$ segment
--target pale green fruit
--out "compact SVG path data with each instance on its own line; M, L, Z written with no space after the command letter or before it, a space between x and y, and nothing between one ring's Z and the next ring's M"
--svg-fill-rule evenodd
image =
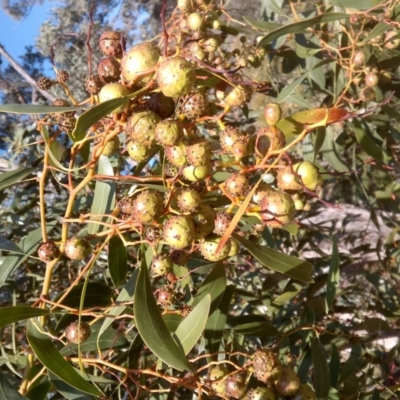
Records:
M230 241L231 244L230 251L228 255L228 257L233 257L239 254L240 249L240 245L238 241L234 238L230 237L228 241Z
M261 214L263 218L264 223L269 226L274 227L280 227L291 222L293 220L295 212L295 208L294 201L288 193L281 191L269 191L266 195L261 201L260 205L261 209Z
M292 398L292 400L314 400L317 398L315 392L311 387L306 384L300 384L298 391L296 392Z
M91 249L90 245L85 239L76 237L72 237L65 243L64 252L66 256L72 260L82 260L86 258L90 253Z
M192 13L188 16L187 21L187 25L191 31L199 31L203 23L203 19L201 15L198 13Z
M137 162L146 161L151 155L154 148L154 146L149 144L139 143L135 141L130 141L127 145L127 147L128 153L131 159Z
M231 242L227 241L217 253L217 249L222 238L216 235L212 235L200 242L200 251L204 258L209 261L216 262L224 259L228 257L230 252L231 246Z
M163 197L158 191L154 190L146 190L139 193L139 194L135 199L132 206L132 216L134 220L143 223L148 223L153 221L160 216L164 208L163 203Z
M124 81L129 85L135 84L138 85L145 85L153 78L155 71L151 69L157 64L160 56L158 48L151 42L144 42L135 46L126 52L121 61L121 75Z
M99 93L99 98L100 104L108 100L120 98L128 95L129 93L128 89L120 83L108 83L102 87ZM129 105L129 99L126 99L123 104L116 108L112 113L121 113L127 110Z
M212 366L209 371L209 378L211 382L211 387L217 395L224 396L225 396L226 392L225 386L226 376L228 375L229 371L227 367L223 365L215 365L217 366Z
M282 367L282 373L279 379L274 382L274 386L276 390L280 395L285 396L290 396L296 393L300 386L300 381L297 375L293 369L289 367Z
M182 173L185 179L186 179L192 182L195 182L203 180L209 176L212 172L212 163L210 162L205 165L199 166L195 166L191 165L184 167Z
M293 165L293 169L297 174L301 176L302 182L306 188L313 191L321 184L323 180L320 174L319 170L317 166L311 162L307 161L302 161L304 162L297 163ZM300 183L300 179L296 177L295 179Z
M160 89L163 94L168 97L172 97L185 95L191 91L196 78L195 68L192 63L191 63L184 58L179 56L175 56L165 59L159 66L157 72L157 81Z
M269 388L265 387L258 387L251 390L247 393L247 396L248 400L275 400L275 395Z
M134 114L128 119L127 124L127 132L130 138L138 142L146 144L151 144L155 143L155 130L157 125L162 119L155 113L153 111L145 110Z
M193 242L195 234L195 227L193 222L191 218L187 216L179 215L171 218L164 223L164 227L163 236L164 240L167 244L173 248L182 249L189 246Z

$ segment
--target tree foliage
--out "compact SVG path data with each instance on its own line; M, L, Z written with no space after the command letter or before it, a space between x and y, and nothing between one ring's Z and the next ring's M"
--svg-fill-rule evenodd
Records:
M181 398L204 397L246 399L395 399L398 393L399 364L397 322L400 308L399 285L399 107L400 7L395 0L296 2L269 0L260 2L258 16L233 2L181 0L174 2L96 2L96 8L82 1L67 1L55 8L41 29L36 50L28 48L21 68L37 81L38 87L60 98L51 105L10 67L1 79L8 84L0 109L9 169L0 175L1 218L0 321L3 335L0 386L7 399ZM43 54L51 57L55 76L43 76ZM132 20L142 21L143 29L131 24ZM27 13L21 5L15 16ZM150 40L134 47L140 38Z

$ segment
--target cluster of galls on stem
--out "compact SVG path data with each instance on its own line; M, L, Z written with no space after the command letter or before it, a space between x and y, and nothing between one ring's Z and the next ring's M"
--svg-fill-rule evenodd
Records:
M272 350L260 349L255 352L252 358L252 361L248 368L241 371L231 371L226 364L220 363L210 368L208 376L211 388L216 395L224 398L228 398L248 400L275 400L279 395L294 400L312 400L316 399L316 395L313 389L306 384L301 384L298 376L291 366L283 364L277 356ZM253 376L257 380L252 380Z

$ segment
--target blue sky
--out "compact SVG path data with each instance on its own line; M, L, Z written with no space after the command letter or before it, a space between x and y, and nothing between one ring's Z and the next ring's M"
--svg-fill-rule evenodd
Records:
M35 44L35 38L39 31L40 24L46 19L48 10L50 9L51 3L45 1L43 5L35 5L28 16L24 19L19 21L13 19L0 8L0 42L9 54L19 62L21 61L19 57L24 53L25 46ZM5 60L3 60L3 67L5 64Z

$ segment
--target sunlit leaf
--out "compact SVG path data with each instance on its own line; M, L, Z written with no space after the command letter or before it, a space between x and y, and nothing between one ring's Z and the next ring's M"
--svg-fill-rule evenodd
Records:
M330 383L330 373L327 361L327 356L320 342L317 338L311 338L310 345L311 343L311 350L312 360L314 368L314 386L317 398L322 400L328 398Z
M331 257L330 265L328 275L327 285L326 300L326 312L328 313L331 306L335 297L336 291L338 287L339 283L340 273L340 261L337 240L335 236L333 239L333 243Z
M330 3L335 6L340 6L344 8L356 9L361 10L366 10L371 9L377 6L383 2L383 0L330 0Z
M154 297L147 267L143 258L142 260L139 276L137 282L134 299L134 311L136 326L144 342L153 353L168 365L179 370L191 370L192 368L185 356L183 349L177 345L168 330L161 316Z
M183 348L186 355L189 353L198 341L205 327L210 309L211 301L211 296L212 295L208 294L196 305L190 313L180 324L178 328L175 332L175 334L179 340Z
M22 250L14 243L2 236L0 236L0 250L12 252L17 253L22 253Z
M91 215L98 215L111 214L115 207L116 185L115 181L109 181L97 180L95 185L93 201L91 209ZM114 170L108 156L101 155L98 164L98 175L114 176ZM97 222L91 222L88 226L88 234L94 234L103 229ZM109 218L100 216L102 217L92 217L91 220L97 221L107 222Z
M226 289L223 297L217 308L214 311L209 317L207 321L204 334L204 338L205 346L207 353L212 354L207 358L210 360L214 360L218 358L218 354L214 354L219 350L227 318L228 313L235 287L233 285L229 285Z
M125 278L127 271L127 251L125 246L121 239L118 235L114 235L108 242L108 263L110 275L113 282L114 286L118 286Z
M100 396L101 394L97 388L83 377L63 358L49 337L43 332L44 328L40 326L38 321L33 322L30 319L27 324L27 339L33 351L41 363L61 379L77 389L89 394Z
M12 306L0 308L0 329L8 325L19 321L24 320L31 318L50 314L48 310L32 307L25 305L19 305L15 306Z
M321 151L320 152L324 158L332 168L339 172L345 172L349 171L349 166L344 163L341 159L339 153L337 144L335 143L335 139L333 135L333 130L328 127L325 135L325 139L321 147Z
M313 282L311 275L314 267L309 262L293 257L267 247L256 244L238 235L234 234L234 236L244 247L248 251L262 264L266 267L286 275L293 279L295 279L304 282Z
M92 396L77 389L67 383L56 375L51 372L48 373L51 382L59 393L66 399L71 400L96 400L96 397Z
M364 357L364 351L362 347L359 343L353 343L351 346L350 356L345 363L342 368L339 380L340 383L346 380L351 377L354 377L355 374L359 372L360 365L362 364Z
M370 136L367 131L368 127L364 124L364 128L358 119L353 120L354 129L357 141L362 149L369 155L374 158L378 160L383 160L385 157L382 147L375 143Z
M343 19L349 19L350 15L343 13L324 13L315 17L290 24L286 24L286 25L276 29L265 36L263 38L258 45L259 47L263 47L283 35L288 34L300 33L305 31L309 28L321 23L337 21Z
M1 266L0 271L0 286L2 286L8 278L11 273L31 254L37 249L38 244L42 242L42 228L40 227L31 232L20 241L17 245L21 249L23 254L11 254L7 256ZM46 226L47 234L58 224L57 220L52 222L49 222Z
M269 31L274 30L282 26L283 25L275 22L265 21L256 20L250 17L243 17L244 20L251 25L257 28L265 31Z
M32 172L36 170L37 168L30 167L28 168L20 168L15 170L4 172L0 174L0 190L2 190L8 187L15 185L19 183L28 175Z

